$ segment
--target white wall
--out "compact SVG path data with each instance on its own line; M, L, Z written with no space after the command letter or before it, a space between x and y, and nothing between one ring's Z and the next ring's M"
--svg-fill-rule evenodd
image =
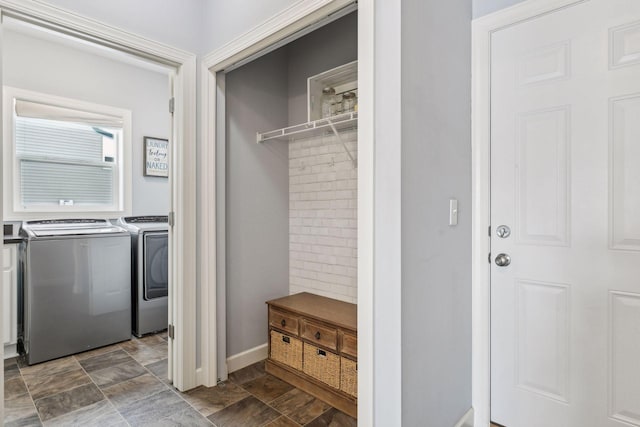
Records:
M353 166L344 148L334 136L321 136L289 142L290 256L290 294L305 291L353 303L357 301L357 169ZM289 124L293 125L307 121L307 81L309 77L344 64L357 60L357 13L351 13L285 46L288 54L288 110ZM357 159L357 136L354 131L341 135L353 156Z
M169 85L168 75L144 69L55 42L12 31L5 30L3 34L3 84L33 91L132 110L132 178L133 190L132 211L134 215L152 214L166 215L169 208L169 187L167 178L143 177L143 136L151 136L168 139L170 128L170 116L167 108Z
M357 303L357 169L349 159L342 145L334 135L297 140L289 143L289 292L293 294L305 291L353 303ZM343 132L341 136L353 156L357 158L357 131Z
M225 44L255 27L284 9L297 2L296 0L209 0L203 0L202 21L203 29L201 37L200 53L206 54Z
M202 45L201 25L203 17L203 10L210 0L90 0L44 0L48 3L74 12L151 39L157 41L195 53L199 53Z

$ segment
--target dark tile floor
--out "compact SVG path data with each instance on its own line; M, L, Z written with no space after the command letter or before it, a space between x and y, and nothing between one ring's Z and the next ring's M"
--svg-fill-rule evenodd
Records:
M263 361L231 374L229 380L213 388L199 387L183 394L172 387L167 379L166 334L158 334L32 366L26 366L21 359L6 360L4 364L5 380L5 426L210 426L225 427L229 426L248 427L255 426L284 427L295 426L330 427L356 426L356 420L265 372Z

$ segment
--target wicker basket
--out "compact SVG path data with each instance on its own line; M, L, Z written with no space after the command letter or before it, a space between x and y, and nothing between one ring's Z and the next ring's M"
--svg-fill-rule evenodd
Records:
M340 387L340 357L335 354L306 343L304 343L304 356L303 371L307 374L337 389Z
M298 370L302 370L302 342L298 339L280 333L272 330L270 334L271 346L271 359L289 366Z
M343 357L341 359L341 380L340 389L346 393L351 395L357 398L357 362L351 360Z

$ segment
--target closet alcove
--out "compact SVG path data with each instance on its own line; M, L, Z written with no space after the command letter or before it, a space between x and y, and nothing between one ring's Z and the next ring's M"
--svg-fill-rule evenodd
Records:
M218 334L219 360L226 361L227 374L266 357L268 335L266 301L301 292L307 292L357 304L357 106L348 111L337 108L328 120L322 118L322 89L332 86L336 91L335 100L339 104L343 92L357 93L357 12L351 12L239 67L219 73L218 80L223 82L224 96L219 97L217 129L226 136L217 140L217 224L219 240L217 244L218 313Z

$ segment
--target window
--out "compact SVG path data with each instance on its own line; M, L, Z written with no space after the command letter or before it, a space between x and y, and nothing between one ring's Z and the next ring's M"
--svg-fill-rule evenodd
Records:
M129 111L5 87L5 154L4 163L5 217L12 218L42 217L44 213L55 213L59 216L74 216L85 213L125 213L130 205L130 133L131 115Z

